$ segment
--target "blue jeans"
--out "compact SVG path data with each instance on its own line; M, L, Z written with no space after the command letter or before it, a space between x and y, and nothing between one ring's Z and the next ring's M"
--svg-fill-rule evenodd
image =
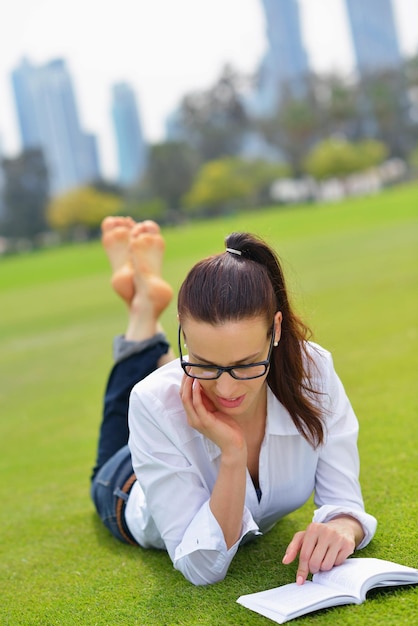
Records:
M138 544L129 531L124 518L124 511L130 490L135 480L128 443L128 408L130 392L135 384L157 369L160 357L167 353L169 346L164 340L159 340L157 343L118 362L114 366L109 377L104 398L103 418L100 429L96 464L93 470L91 488L91 496L97 511L104 524L116 538L125 543Z

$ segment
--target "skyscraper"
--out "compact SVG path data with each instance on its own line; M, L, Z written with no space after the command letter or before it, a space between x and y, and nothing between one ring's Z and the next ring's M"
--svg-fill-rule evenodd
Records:
M112 114L117 148L119 172L119 183L124 186L129 186L140 180L145 171L147 159L147 149L142 132L139 113L135 94L131 87L126 83L118 83L113 86L112 91Z
M278 105L285 90L295 96L302 96L304 92L304 79L309 71L308 57L303 42L298 0L262 0L266 21L266 30L268 42L268 48L260 68L257 89L254 101L254 113L261 115L272 113Z
M12 72L12 82L22 145L23 149L38 148L42 149L48 167L51 191L57 193L99 179L99 168L95 136L84 133L81 128L72 81L64 60L58 59L41 66L34 66L26 59Z
M391 0L346 0L346 6L353 44L357 67L360 74L366 74L371 71L395 67L400 64L402 60Z

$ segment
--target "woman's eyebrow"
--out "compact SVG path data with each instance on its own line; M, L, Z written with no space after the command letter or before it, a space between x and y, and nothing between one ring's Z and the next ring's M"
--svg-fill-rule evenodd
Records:
M257 352L246 357L233 363L233 365L238 365L242 364L246 361L250 361L251 362L252 360L258 358L256 357L260 355L260 352ZM217 367L217 365L212 362L208 361L195 353L192 353L193 357L197 359L200 363L210 366ZM221 367L223 366L218 366Z

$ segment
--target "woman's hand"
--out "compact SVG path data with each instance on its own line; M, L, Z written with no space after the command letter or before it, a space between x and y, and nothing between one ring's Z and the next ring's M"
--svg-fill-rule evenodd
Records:
M354 551L356 546L360 543L364 535L362 526L357 520L349 516L339 516L326 523L311 523L305 531L297 532L288 546L282 562L287 565L292 562L300 552L296 582L300 585L304 583L309 573L315 573L330 570L333 566L342 564Z
M185 409L189 425L211 440L220 448L222 452L235 452L246 453L246 444L243 432L238 423L232 418L217 410L205 393L199 381L184 375L180 390L180 396Z

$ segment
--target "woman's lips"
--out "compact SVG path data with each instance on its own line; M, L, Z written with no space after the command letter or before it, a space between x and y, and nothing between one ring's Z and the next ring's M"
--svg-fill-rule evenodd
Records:
M217 396L217 403L224 408L228 408L230 409L239 407L243 401L245 397L245 395L241 395L241 396L234 398L229 398L231 399L224 398Z

